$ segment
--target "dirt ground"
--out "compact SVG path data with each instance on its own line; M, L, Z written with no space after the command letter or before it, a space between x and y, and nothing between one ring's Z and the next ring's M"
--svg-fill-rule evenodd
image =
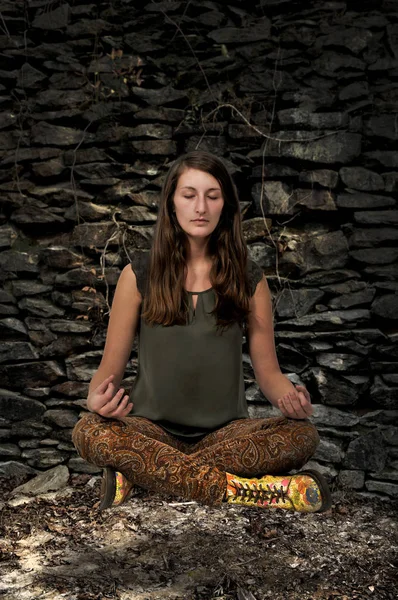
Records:
M0 599L5 600L98 600L102 599L135 600L286 600L313 600L394 599L398 598L398 506L391 501L344 494L334 490L332 507L327 513L308 515L277 510L256 509L225 505L220 508L211 508L169 497L161 497L138 489L128 504L99 513L98 508L100 478L79 474L73 477L71 487L32 499L27 504L15 499L10 507L7 489L0 504Z

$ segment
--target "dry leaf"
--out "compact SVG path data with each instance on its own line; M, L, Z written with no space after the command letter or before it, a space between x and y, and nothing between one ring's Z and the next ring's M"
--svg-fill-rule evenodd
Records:
M270 529L272 530L265 531L262 533L262 537L265 539L273 538L277 536L278 533L276 529Z

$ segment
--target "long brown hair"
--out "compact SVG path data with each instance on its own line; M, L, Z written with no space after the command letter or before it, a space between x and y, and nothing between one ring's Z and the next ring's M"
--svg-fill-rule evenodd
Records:
M242 233L242 219L238 195L234 182L222 160L208 152L197 150L179 156L172 165L165 178L160 197L158 216L150 253L146 292L143 305L142 316L148 324L177 325L185 325L189 314L188 296L184 289L187 272L186 260L189 243L186 234L179 224L173 209L173 198L180 175L188 168L197 169L211 174L220 184L224 203L218 224L210 236L207 248L213 262L210 272L210 280L216 295L216 302L212 314L216 316L217 329L223 329L237 322L244 328L249 311L250 286L247 271L248 250Z

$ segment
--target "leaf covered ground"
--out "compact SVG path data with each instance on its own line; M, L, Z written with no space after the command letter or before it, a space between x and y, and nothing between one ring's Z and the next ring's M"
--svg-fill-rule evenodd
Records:
M277 510L255 509L224 505L220 508L211 508L137 490L128 504L99 513L98 508L100 478L86 475L72 476L71 485L63 490L33 498L28 502L9 496L5 490L0 507L0 599L5 600L98 600L102 599L133 600L309 600L397 599L398 593L398 507L392 501L333 492L333 507L327 513L308 515Z

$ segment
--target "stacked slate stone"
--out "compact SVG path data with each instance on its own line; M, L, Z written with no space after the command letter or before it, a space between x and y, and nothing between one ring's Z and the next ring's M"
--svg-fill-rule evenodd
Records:
M313 461L331 480L364 493L396 496L398 492L397 200L398 178L398 86L398 18L395 1L331 2L316 1L304 6L296 0L269 0L256 3L204 1L140 2L135 0L89 3L82 0L63 2L1 0L0 139L0 274L3 286L0 292L0 476L22 481L32 474L63 463L76 472L98 472L78 457L71 442L71 431L84 408L89 382L101 359L112 295L121 270L134 253L150 250L163 176L178 154L196 148L206 149L224 158L240 193L244 233L252 257L260 264L268 278L274 301L276 346L281 367L292 380L306 384L315 405L313 419L321 434L321 443ZM257 386L244 339L243 360L251 415L275 414ZM133 384L137 367L137 339L127 368L124 386Z

